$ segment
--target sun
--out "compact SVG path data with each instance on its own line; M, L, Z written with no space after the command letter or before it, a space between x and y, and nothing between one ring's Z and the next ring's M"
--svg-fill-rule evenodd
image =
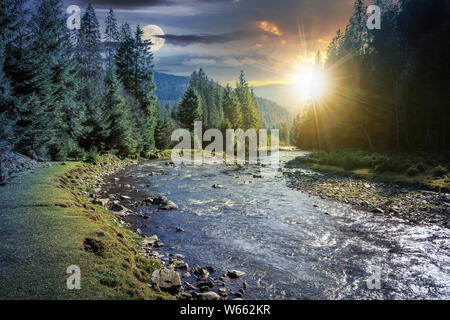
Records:
M324 97L328 91L329 87L328 79L325 72L321 69L313 65L309 66L303 66L300 68L298 73L293 75L293 81L296 85L295 88L297 95L303 99L308 100L318 100Z

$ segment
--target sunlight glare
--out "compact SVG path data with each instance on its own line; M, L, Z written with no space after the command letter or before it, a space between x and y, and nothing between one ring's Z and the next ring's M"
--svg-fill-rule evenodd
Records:
M297 93L302 99L309 100L316 100L321 98L327 93L328 87L328 80L324 71L313 66L311 66L298 68L299 72L293 76L293 80L296 85L296 89Z

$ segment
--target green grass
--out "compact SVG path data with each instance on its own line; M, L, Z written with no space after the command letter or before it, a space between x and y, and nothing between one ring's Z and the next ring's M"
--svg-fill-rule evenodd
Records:
M147 286L152 271L161 267L159 262L139 255L139 237L118 224L116 219L111 213L99 206L91 204L87 195L91 191L89 185L95 181L94 175L117 164L119 160L113 157L101 157L96 165L69 161L65 166L52 166L48 168L38 169L32 174L22 174L10 183L0 189L0 298L5 299L170 299L171 296L154 291ZM71 265L78 265L81 270L81 290L68 290L66 286L68 275L65 270Z
M387 154L356 150L343 150L335 152L316 151L309 156L318 160L317 162L309 165L313 170L331 173L344 176L356 176L361 178L378 180L410 185L417 185L431 190L440 191L446 191L450 190L450 180L448 160L443 158L438 155L430 155L426 156L417 154L395 153Z

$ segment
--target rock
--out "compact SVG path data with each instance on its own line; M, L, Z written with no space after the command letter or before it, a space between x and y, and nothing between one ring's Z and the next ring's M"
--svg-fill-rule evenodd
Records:
M111 208L111 210L113 210L115 212L121 212L125 210L125 206L124 208L122 205L115 203L114 203Z
M253 178L262 178L264 177L260 174L253 174Z
M154 235L150 237L146 237L143 241L144 246L150 245L154 245L158 240L158 237L155 235Z
M196 293L195 296L200 300L216 300L220 298L220 297L217 293L210 291L209 292L201 293Z
M184 300L188 300L192 298L192 295L190 293L184 292L182 292L178 295L179 299Z
M241 298L243 294L239 291L237 292L235 292L234 295L239 298Z
M181 254L174 254L171 256L175 259L181 259L185 258L185 256Z
M203 292L207 292L211 289L207 286L202 286L198 288L201 290L199 291Z
M181 260L174 260L169 264L168 268L177 270L180 269L185 271L189 270L187 269L189 268L187 263Z
M171 269L164 268L164 269L155 270L152 274L151 280L154 285L157 286L162 290L173 292L178 292L181 287L181 282L180 275L178 272Z
M158 241L155 242L154 247L158 248L164 246L164 243L158 240Z
M185 230L180 227L177 227L176 230L176 232L182 232Z
M184 278L188 278L192 275L188 272L185 272L183 275Z
M209 276L209 272L204 268L198 267L196 267L192 269L193 273L197 275L202 276L208 277Z
M109 199L95 198L97 199L94 199L92 203L96 205L100 205L104 207L106 207L109 201Z
M243 284L243 288L246 289L247 289L248 285L247 282L244 281Z
M129 184L125 184L124 187L127 188L131 188L131 185Z
M238 278L246 275L247 274L241 271L235 270L230 270L229 272L228 270L227 276L230 278Z
M187 282L184 282L184 283L186 287L186 289L191 290L196 290L197 288L197 287Z
M165 196L159 195L158 196L152 197L147 198L147 199L151 199L153 204L164 205L166 205L168 201L168 200Z
M116 182L120 180L120 179L116 177L115 179L114 177L114 181L116 181Z
M166 205L160 207L161 210L177 210L178 208L178 207L173 201L169 200L168 200Z
M227 293L227 289L223 288L218 288L218 290L219 294L226 295Z
M211 288L215 287L214 286L213 282L209 281L198 281L196 284L196 286L200 288L201 287L206 287L204 286Z
M384 212L384 210L380 208L376 208L372 210L372 214L373 213L383 214Z
M123 200L130 200L131 198L131 197L124 195L120 195L120 198Z
M211 187L216 188L220 189L225 187L224 186L220 184L215 184Z

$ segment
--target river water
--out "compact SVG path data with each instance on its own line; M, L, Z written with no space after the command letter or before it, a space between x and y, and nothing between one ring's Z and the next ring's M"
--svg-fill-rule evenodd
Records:
M186 167L165 166L165 161L151 161L122 173L121 181L126 181L150 194L162 194L180 206L178 211L162 211L153 206L142 209L147 218L133 217L128 220L147 235L156 234L165 243L164 250L174 247L171 252L184 254L189 266L213 266L219 275L231 269L245 271L246 276L229 284L238 288L244 279L250 286L243 297L247 299L450 299L450 230L435 226L415 225L390 217L355 210L346 205L328 201L289 188L287 178L280 172L260 178L252 176L261 173L261 166L248 166L240 168L218 165L209 165ZM282 167L288 160L300 155L302 151L282 151L280 157ZM155 170L168 170L168 175L148 175ZM223 185L222 189L212 187L213 183ZM185 232L176 232L176 227L181 227Z

